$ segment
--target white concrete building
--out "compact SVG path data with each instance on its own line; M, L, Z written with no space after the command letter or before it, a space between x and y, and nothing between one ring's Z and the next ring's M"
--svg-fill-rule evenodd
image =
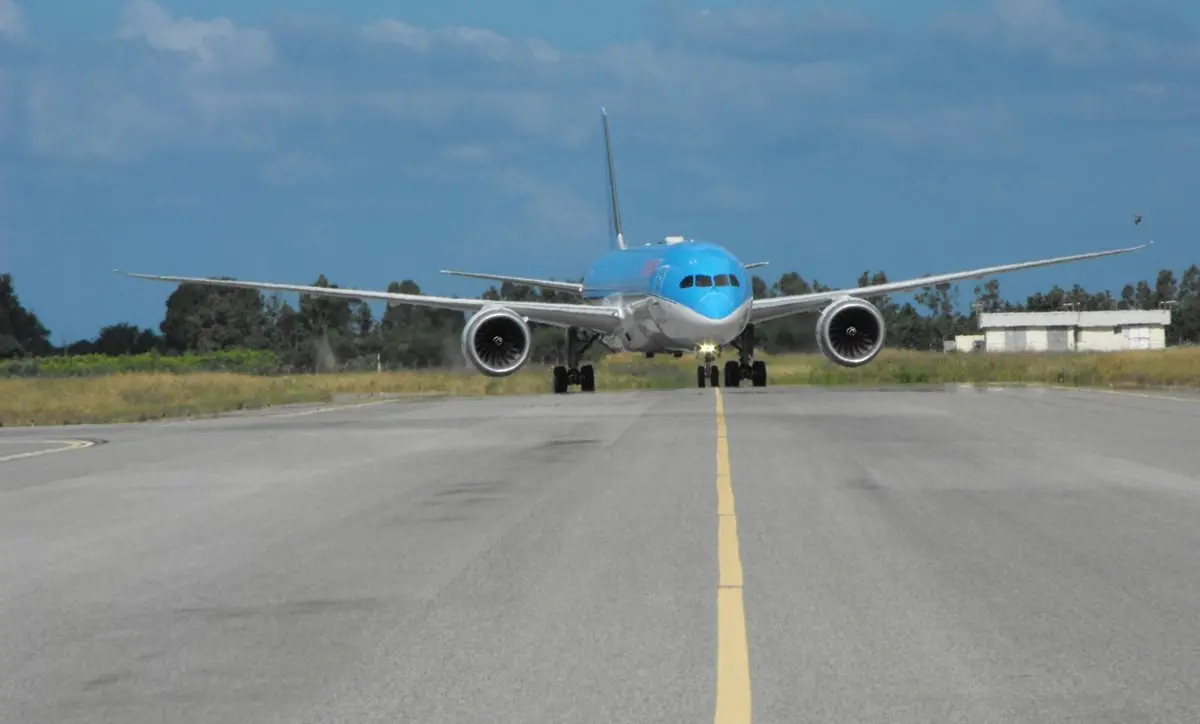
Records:
M1134 349L1165 349L1165 328L1170 322L1170 309L1155 310L1071 311L1047 312L987 313L979 314L979 326L984 338L983 348L988 352L1036 351L1110 351Z
M971 352L983 349L985 344L985 334L972 334L970 335L956 335L953 340L944 342L944 349L948 352Z

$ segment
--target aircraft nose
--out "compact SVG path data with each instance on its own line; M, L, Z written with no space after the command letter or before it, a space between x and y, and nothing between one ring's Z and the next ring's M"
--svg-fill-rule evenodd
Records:
M701 298L696 306L697 311L705 317L714 320L724 319L734 313L736 309L736 303L731 294L720 292L712 292Z

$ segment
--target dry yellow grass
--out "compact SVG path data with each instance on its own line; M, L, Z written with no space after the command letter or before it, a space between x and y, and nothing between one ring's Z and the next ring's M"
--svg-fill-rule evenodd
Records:
M89 378L31 379L0 379L0 425L6 426L140 421L169 417L193 416L273 405L321 400L324 393L318 387L302 379L265 378L231 373L200 373L189 375L175 375L163 373L135 373Z
M550 369L533 365L508 378L492 379L470 370L397 372L261 377L229 373L163 374L136 373L90 378L0 380L0 425L9 426L139 421L169 417L193 416L299 402L326 402L341 394L433 394L468 396L547 393L550 387ZM924 353L887 350L870 364L858 369L839 368L816 355L768 356L771 385L871 385L1009 382L1114 387L1200 387L1200 348L1175 348L1167 350L1094 354L1073 353L992 355ZM597 386L600 391L657 388L690 387L695 384L695 359L659 358L648 360L627 354L607 357L597 368Z

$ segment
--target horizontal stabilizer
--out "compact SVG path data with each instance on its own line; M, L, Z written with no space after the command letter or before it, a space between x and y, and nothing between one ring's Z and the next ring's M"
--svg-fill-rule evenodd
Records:
M762 267L767 265L771 262L766 261L761 262L755 262L746 264L743 266L747 269Z
M448 270L440 270L443 274L499 281L528 286L577 293L582 293L582 284L578 283L515 276Z

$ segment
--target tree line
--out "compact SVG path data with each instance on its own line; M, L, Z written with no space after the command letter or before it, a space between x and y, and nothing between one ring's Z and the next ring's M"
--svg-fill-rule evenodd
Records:
M233 350L273 351L287 371L325 371L345 369L457 367L464 365L458 341L467 316L460 312L403 306L387 308L380 318L362 301L299 295L298 306L259 291L184 284L177 287L166 300L164 318L155 330L122 322L104 326L94 338L78 340L60 347L51 343L51 331L20 302L11 274L0 274L0 359L93 354L116 356L157 352L164 355L191 354ZM1178 276L1170 268L1159 271L1155 279L1128 283L1117 293L1056 286L1018 301L1003 299L998 278L973 285L970 298L963 298L962 285L946 284L924 287L903 304L889 297L874 300L887 320L888 347L940 351L944 340L976 331L979 312L1135 309L1157 309L1165 302L1173 302L1172 322L1167 329L1168 345L1200 343L1200 266L1193 264ZM762 349L774 353L816 351L814 328L817 314L804 314L760 324L756 336ZM828 286L789 271L770 284L758 275L751 279L755 298L829 290ZM489 288L480 298L495 300L574 301L574 294L507 283ZM564 334L556 328L534 325L533 361L556 362L564 358ZM387 291L414 294L422 293L414 280L389 283ZM887 282L885 272L863 272L857 286ZM322 274L313 285L336 287Z

